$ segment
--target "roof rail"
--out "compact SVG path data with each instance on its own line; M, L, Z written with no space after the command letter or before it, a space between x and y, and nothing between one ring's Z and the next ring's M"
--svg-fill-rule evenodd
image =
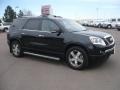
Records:
M52 18L54 17L63 18L61 16L51 15L40 15L43 17L48 17Z

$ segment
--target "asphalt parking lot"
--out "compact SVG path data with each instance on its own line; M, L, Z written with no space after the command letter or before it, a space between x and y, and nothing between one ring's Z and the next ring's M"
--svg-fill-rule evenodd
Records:
M90 28L88 29L106 32L111 34L114 36L116 44L116 49L115 54L110 57L110 59L104 62L101 62L99 61L100 64L97 62L91 63L87 69L82 71L79 71L73 70L66 66L63 62L52 60L47 59L33 56L25 55L24 57L20 58L16 58L12 56L9 52L8 46L6 42L6 33L0 33L0 90L120 90L120 31L118 31L115 29L102 29L94 28Z

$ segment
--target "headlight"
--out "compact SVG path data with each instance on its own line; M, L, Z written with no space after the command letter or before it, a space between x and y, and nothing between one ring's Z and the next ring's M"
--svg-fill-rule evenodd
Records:
M106 45L103 39L102 39L98 37L91 36L89 37L91 42L95 45L99 45L106 46Z

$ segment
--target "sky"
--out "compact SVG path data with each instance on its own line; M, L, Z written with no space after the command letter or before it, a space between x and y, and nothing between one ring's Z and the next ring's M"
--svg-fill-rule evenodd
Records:
M17 13L20 10L25 10L23 9L29 10L33 11L32 12L35 16L39 16L41 13L41 6L44 5L51 5L51 6L53 10L53 14L56 15L61 16L66 18L75 19L92 19L101 18L105 19L112 18L117 18L119 17L120 19L120 0L0 0L0 17L2 17L4 13L4 11L7 5L13 6L12 7ZM16 8L17 7L19 8Z

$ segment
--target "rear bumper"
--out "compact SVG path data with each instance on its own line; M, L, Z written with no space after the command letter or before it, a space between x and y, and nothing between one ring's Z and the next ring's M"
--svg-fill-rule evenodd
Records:
M120 29L120 26L116 26L117 29Z

